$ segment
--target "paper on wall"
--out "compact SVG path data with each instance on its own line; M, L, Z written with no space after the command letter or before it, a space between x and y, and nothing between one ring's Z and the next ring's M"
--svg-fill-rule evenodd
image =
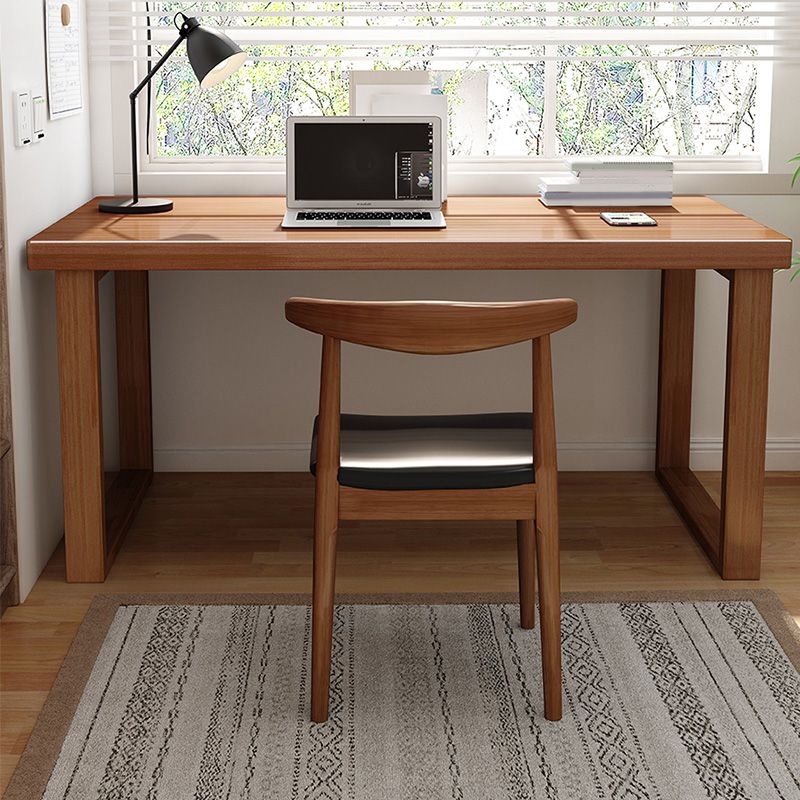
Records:
M82 33L80 0L45 0L46 57L49 115L51 120L79 113L83 110L82 77Z

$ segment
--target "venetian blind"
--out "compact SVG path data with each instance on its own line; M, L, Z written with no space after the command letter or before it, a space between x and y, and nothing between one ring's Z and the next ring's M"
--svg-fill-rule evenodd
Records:
M177 37L172 18L179 11L198 17L203 24L223 30L247 51L252 61L330 61L362 68L477 68L494 63L529 63L539 61L621 61L711 59L760 61L779 60L800 61L800 0L746 0L719 0L572 2L557 0L541 2L488 2L484 0L417 0L256 2L245 0L201 0L181 3L162 0L88 0L91 58L104 61L146 60L167 46Z

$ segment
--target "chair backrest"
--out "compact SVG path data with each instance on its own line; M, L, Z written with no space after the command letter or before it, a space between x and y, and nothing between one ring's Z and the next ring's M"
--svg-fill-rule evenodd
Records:
M435 301L397 301L393 302L347 301L305 298L292 298L285 303L286 318L295 325L330 338L381 349L420 354L453 354L483 350L539 338L572 324L577 319L577 302L571 299L555 299L519 302L481 303Z

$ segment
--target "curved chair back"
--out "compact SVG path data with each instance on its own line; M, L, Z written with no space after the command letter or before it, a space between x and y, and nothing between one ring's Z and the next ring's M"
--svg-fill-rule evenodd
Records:
M577 319L577 302L571 299L553 299L533 301L486 303L435 301L349 301L291 297L285 305L286 318L295 325L330 338L376 348L419 354L453 354L483 350L539 338L572 324Z

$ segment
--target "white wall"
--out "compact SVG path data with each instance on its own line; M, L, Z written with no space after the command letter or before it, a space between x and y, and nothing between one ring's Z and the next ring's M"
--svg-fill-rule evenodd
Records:
M44 44L43 2L0 3L0 93L2 103L9 321L20 584L22 598L26 596L63 534L54 294L52 273L28 273L25 258L25 240L92 196L89 112L47 124L45 141L22 149L14 147L12 131L12 92L19 89L43 92L46 86Z
M767 469L800 469L800 328L800 277L790 284L790 272L775 274L774 281L769 393ZM696 436L718 441L722 434L724 389L727 294L724 280L713 274L699 273L697 294L693 423ZM796 252L800 250L800 194L788 196L753 195L724 196L715 199L793 238ZM697 461L702 467L707 463L716 468L720 458L702 458L698 452ZM800 151L800 136L796 148Z
M363 298L437 298L493 300L571 295L580 303L578 324L554 337L560 465L568 469L635 469L651 467L653 461L660 278L658 272L520 272L483 274L474 272L364 273L154 273L151 277L151 305L156 466L165 470L304 469L311 421L316 409L320 338L290 326L283 318L283 302L291 295ZM381 413L408 413L523 409L530 406L529 345L504 350L446 358L404 356L346 346L343 357L343 406L345 410ZM727 285L722 277L710 273L699 278L695 382L694 461L696 469L720 466ZM800 372L796 350L800 331L800 284L789 288L787 275L777 275L775 292L768 459L770 468L800 468ZM746 197L722 197L723 201L800 238L800 197Z
M659 285L658 273L564 272L266 273L152 273L151 296L155 462L159 470L305 470L310 426L316 405L319 339L287 324L283 317L283 301L293 294L358 298L402 298L507 299L569 295L580 301L579 323L554 338L561 466L570 469L639 469L652 467L654 451ZM442 359L421 359L345 348L343 408L378 413L526 408L530 401L528 348ZM716 274L701 274L698 283L693 454L694 468L720 467L724 383L727 282ZM767 464L769 469L800 469L800 371L796 349L800 334L800 279L790 287L786 273L775 277ZM676 180L679 192L788 192L788 159L800 146L796 136L799 107L786 104L787 88L800 81L800 65L784 64L775 68L773 124L761 126L769 145L771 174L684 174ZM128 126L124 91L133 79L130 64L93 63L92 86L98 105L115 111L95 115L94 179L97 193L126 192L131 181L124 135ZM142 175L142 190L153 195L268 193L281 183L281 176L259 173L195 174L155 167ZM793 237L800 250L800 194L730 194L717 199ZM527 176L487 191L514 193L532 190L536 182ZM471 174L450 181L456 193L478 179Z

